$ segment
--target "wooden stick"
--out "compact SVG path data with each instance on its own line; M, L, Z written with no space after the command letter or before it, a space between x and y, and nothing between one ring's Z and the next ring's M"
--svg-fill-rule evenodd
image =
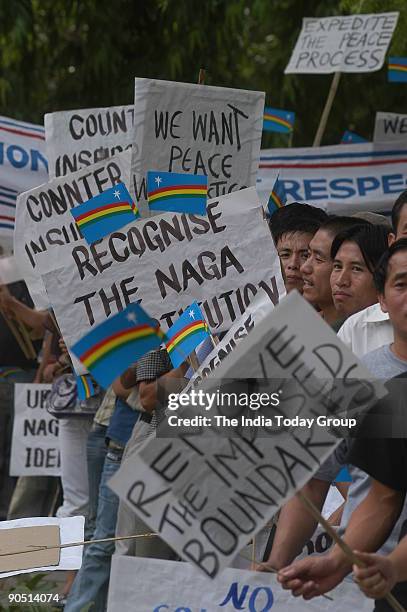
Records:
M317 521L322 525L328 534L332 537L333 541L337 544L348 559L354 564L360 567L366 567L355 555L352 550L348 545L337 533L326 519L322 515L312 501L300 491L296 492L298 497L316 521ZM392 609L396 612L406 612L405 608L401 605L393 595L390 593L384 597Z
M188 358L188 360L192 369L196 372L199 368L199 363L197 355L195 350L191 352Z
M20 319L17 316L16 320L18 325L19 331L20 331L26 345L28 351L30 355L31 359L35 360L37 356L27 329L24 322Z
M203 85L205 81L205 70L204 68L200 68L199 73L198 80L198 84Z
M336 72L333 77L326 101L320 120L317 131L314 138L313 147L317 147L320 146L326 127L329 116L332 106L337 90L341 74L341 72Z
M216 347L219 343L219 338L217 336L213 336L211 333L211 336L210 336L213 347L216 348Z

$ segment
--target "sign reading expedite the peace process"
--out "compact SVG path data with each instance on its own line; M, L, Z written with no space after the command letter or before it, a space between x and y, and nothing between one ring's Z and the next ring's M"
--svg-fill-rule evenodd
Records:
M134 185L134 193L142 211L147 211L146 186L146 172L152 170L208 175L208 199L214 198L249 186L255 186L260 150L265 94L260 92L147 79L135 78L135 138L132 150L132 169Z
M91 165L125 150L131 147L133 141L134 105L126 105L101 108L71 110L45 114L44 122L45 126L46 147L50 178L65 175Z
M399 16L398 12L337 16L318 18L304 18L301 30L285 73L300 73L369 72L379 70L382 66Z
M267 224L264 220L261 207L241 211L237 214L228 214L222 208L223 197L207 205L207 216L183 215L167 213L136 222L125 231L116 232L90 247L81 243L73 248L63 267L43 275L44 283L65 340L70 347L94 326L124 308L131 302L140 301L142 307L166 329L193 300L200 302L205 318L213 331L227 330L234 321L240 317L257 293L276 305L285 291L281 276L279 261ZM233 199L244 191L224 197Z
M160 438L160 431L135 455L126 460L108 484L136 514L177 552L211 578L215 578L291 496L309 479L341 439L332 434L329 421L343 416L342 426L360 416L360 408L368 406L384 390L368 382L370 374L308 303L293 291L245 337L200 388L208 401L199 405L184 397L178 403L188 407L188 417L197 417L197 425L189 428L175 421L183 416L182 410L170 412L165 423L165 438ZM249 394L247 384L240 395L238 381L259 380L261 393ZM267 419L267 424L253 427L242 424L242 417L249 418ZM260 395L273 399L258 413ZM229 427L225 420L233 417L238 421L237 427ZM233 379L237 385L226 385L227 393L222 393L222 384ZM277 424L285 417L289 422Z
M20 195L17 202L16 225L14 240L14 251L34 302L37 308L46 308L50 304L39 273L65 264L66 252L69 252L77 242L84 242L72 216L71 209L117 183L123 181L128 187L130 179L130 150L63 177L56 178ZM44 253L46 257L39 261L39 256Z

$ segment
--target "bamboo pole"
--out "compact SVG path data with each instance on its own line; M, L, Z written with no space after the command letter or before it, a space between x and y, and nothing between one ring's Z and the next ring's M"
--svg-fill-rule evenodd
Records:
M341 76L341 72L336 72L333 77L326 101L315 136L313 144L313 147L317 147L320 146L326 127L329 116L338 87L340 78Z

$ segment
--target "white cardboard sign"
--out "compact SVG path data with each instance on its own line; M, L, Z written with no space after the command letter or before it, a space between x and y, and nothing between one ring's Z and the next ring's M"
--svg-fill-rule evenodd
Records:
M407 144L407 114L384 112L376 112L373 141L376 142L386 142L403 141Z

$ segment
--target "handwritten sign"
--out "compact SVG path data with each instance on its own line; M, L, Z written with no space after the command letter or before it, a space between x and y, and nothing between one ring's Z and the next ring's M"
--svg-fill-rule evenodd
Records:
M277 405L269 403L264 415L270 420L254 428L243 424L241 417L247 414L247 408L232 397L226 404L220 399L215 401L209 413L201 407L192 410L193 400L187 408L199 416L206 415L210 420L174 438L168 417L163 435L160 424L157 435L140 450L139 454L126 460L108 484L129 507L177 552L211 578L215 578L291 496L309 479L339 442L323 417L342 414L359 392L357 406L375 398L375 388L363 381L370 377L368 372L297 292L292 292L246 336L214 372L203 381L200 389L208 396L216 397L223 380L262 380L261 391L277 392L280 399ZM232 431L233 437L227 437L227 418L241 419ZM289 419L284 428L277 424L289 414L305 421L303 425ZM306 418L314 418L310 426L305 426ZM226 391L237 390L229 386Z
M345 72L370 72L379 70L382 66L399 16L399 12L338 16L319 18L303 18L302 28L285 73L322 73Z
M139 220L126 231L116 232L91 247L79 245L74 248L64 267L43 275L45 286L66 342L71 346L94 325L103 321L113 313L121 310L130 302L140 300L142 307L166 329L173 323L182 310L195 301L200 302L205 318L212 329L217 331L226 330L243 313L257 293L262 294L275 305L284 291L279 262L267 223L263 219L261 207L232 215L223 212L220 198L207 206L207 217L166 213L149 220Z
M386 142L403 141L407 144L407 115L405 114L382 112L376 112L373 141L376 142Z
M88 167L130 148L134 139L133 131L134 119L134 105L126 105L101 108L71 110L45 114L44 118L47 156L49 165L49 175L51 179L78 171L79 169Z
M71 251L75 243L86 243L81 237L71 213L71 209L117 183L123 181L128 187L130 180L130 151L126 151L113 157L77 171L65 177L56 178L36 188L21 194L18 199L14 249L18 264L23 273L35 306L39 309L48 308L49 302L39 273L65 264L67 252ZM44 253L45 257L39 263L39 256Z
M135 82L135 138L132 154L132 169L134 184L134 193L142 211L147 215L146 173L150 170L204 174L208 176L208 198L212 199L243 188L255 185L261 140L265 93L259 92L137 78Z
M15 384L14 416L10 468L10 476L60 476L60 457L58 437L58 420L50 415L46 409L46 401L52 385L33 384Z
M270 149L261 151L257 188L264 202L267 200L278 172L286 190L288 202L302 201L326 208L331 213L349 214L359 211L390 211L398 194L407 188L407 168L405 162L407 155L407 147L403 142L390 144L385 143L345 144L317 147Z
M114 555L112 561L108 603L108 612L133 612L136 608L138 612L233 612L240 610L251 612L305 612L341 612L353 610L360 612L372 612L375 603L365 597L350 580L346 580L331 593L333 601L319 597L305 603L302 598L294 598L291 593L283 590L273 574L252 572L228 568L218 577L210 582L194 568L184 563L154 559Z

